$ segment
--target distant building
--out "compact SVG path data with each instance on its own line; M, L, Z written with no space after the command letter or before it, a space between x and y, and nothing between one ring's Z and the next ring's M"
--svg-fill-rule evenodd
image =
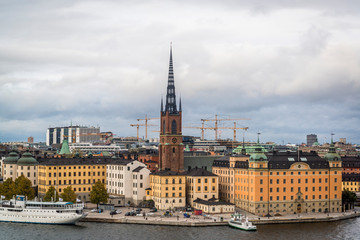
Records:
M59 127L49 128L47 129L46 138L46 144L47 146L51 146L54 144L61 144L65 138L66 139L67 139L69 143L78 143L89 142L91 143L100 141L100 136L101 136L99 127L95 127L75 126L69 126L67 127Z
M315 144L313 143L318 143L318 139L316 134L310 134L308 135L307 136L307 146L312 146Z
M27 142L29 143L33 143L34 142L34 138L31 136L29 137L28 138Z

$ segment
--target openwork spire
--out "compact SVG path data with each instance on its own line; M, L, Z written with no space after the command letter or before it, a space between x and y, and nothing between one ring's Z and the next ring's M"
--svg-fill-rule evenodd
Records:
M169 66L168 83L167 90L165 107L165 111L167 111L171 114L172 113L177 113L176 98L175 92L174 77L173 69L172 50L172 45L170 45L170 57Z

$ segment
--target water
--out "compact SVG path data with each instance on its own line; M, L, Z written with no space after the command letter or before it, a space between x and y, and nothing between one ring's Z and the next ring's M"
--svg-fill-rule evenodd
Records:
M122 224L96 223L79 223L75 226L28 224L12 223L0 222L0 239L13 240L21 239L34 240L82 239L91 239L112 240L123 239L131 240L135 239L158 240L196 239L197 240L206 239L239 240L243 239L250 240L276 239L277 240L305 240L322 240L326 239L333 240L337 239L348 240L353 240L360 239L360 218L341 221L325 223L288 224L274 225L258 225L258 232L247 232L231 228L226 226L216 227L182 227L162 226L144 225Z

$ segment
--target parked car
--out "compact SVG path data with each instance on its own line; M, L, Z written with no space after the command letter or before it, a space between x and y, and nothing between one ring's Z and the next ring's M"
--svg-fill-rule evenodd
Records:
M156 208L152 208L151 207L150 212L157 212L157 209Z
M93 209L89 212L98 212L98 209Z
M119 209L115 210L117 214L121 214L123 212Z
M127 212L126 211L125 216L131 216L131 212Z
M117 210L111 210L110 213L110 215L114 215L119 214L115 211Z

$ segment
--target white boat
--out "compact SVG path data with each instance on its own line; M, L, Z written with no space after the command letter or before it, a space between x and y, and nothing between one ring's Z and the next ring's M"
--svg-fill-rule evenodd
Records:
M231 220L229 220L229 226L243 230L248 231L256 231L257 227L250 222L249 222L247 217L245 217L240 214L233 214Z
M74 204L70 202L49 202L27 201L24 196L16 196L16 198L10 200L6 200L0 201L0 221L7 222L33 223L44 224L74 224L87 215L83 212L84 207L84 203L78 204Z

